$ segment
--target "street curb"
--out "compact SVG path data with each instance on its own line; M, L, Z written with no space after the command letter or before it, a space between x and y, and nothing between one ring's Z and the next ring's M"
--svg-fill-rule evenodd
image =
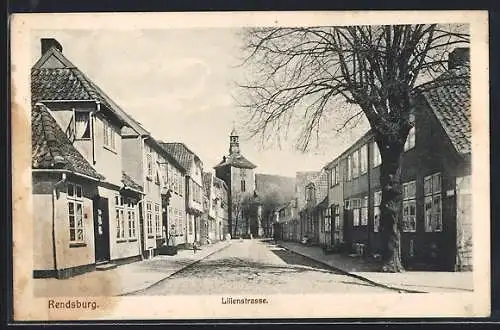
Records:
M400 288L383 284L381 283L375 282L363 276L355 274L345 270L338 267L333 266L321 260L316 259L310 256L294 250L278 243L276 245L289 251L319 263L329 268L337 271L343 274L371 284L378 287L389 289L395 291L399 293L429 293L425 291L420 291Z
M177 270L154 282L143 288L138 289L116 295L117 296L125 296L144 291L166 280L172 276L198 263L202 260L207 258L214 254L223 250L229 247L232 243L230 242L226 244L220 248L215 250L211 252L207 255L201 258L188 263Z

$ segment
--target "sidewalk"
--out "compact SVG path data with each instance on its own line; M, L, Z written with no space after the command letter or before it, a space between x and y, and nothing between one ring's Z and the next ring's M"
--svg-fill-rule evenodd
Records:
M153 258L133 263L122 265L116 268L104 271L94 271L67 279L34 279L34 294L39 297L48 296L115 296L122 295L145 289L158 282L168 277L222 249L230 245L232 241L222 241L209 245L205 245L195 253L191 250L179 250L178 254L174 256L165 256L161 255Z
M378 267L375 263L371 263L360 258L356 258L341 254L324 254L320 247L305 246L301 244L293 242L286 242L280 241L278 245L293 252L315 260L328 266L336 269L346 274L379 286L387 287L395 290L399 290L421 292L473 292L473 272L430 272L408 271L401 273L384 273L378 271Z

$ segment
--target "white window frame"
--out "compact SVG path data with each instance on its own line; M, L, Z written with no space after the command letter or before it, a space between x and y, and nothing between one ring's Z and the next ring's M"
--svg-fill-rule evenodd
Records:
M117 150L116 149L116 139L115 134L116 134L111 124L105 119L102 120L103 124L103 139L104 147L105 147L113 151Z
M155 230L156 236L162 236L161 225L160 208L161 208L160 204L156 203L154 205L154 210L155 226Z
M375 232L379 232L380 228L380 218L381 216L380 207L382 200L382 190L378 190L374 192L374 198L373 215L374 219L373 224L373 231Z
M366 174L368 170L368 159L367 144L364 144L359 150L359 164L360 162L359 168L360 176Z
M83 197L84 193L83 188L81 185L68 182L67 187L66 193L68 209L68 217L69 239L70 244L84 244L86 239L85 225L83 213ZM81 233L81 239L77 238L80 231ZM71 219L73 216L73 225L71 225ZM73 192L70 195L70 186ZM71 207L74 210L71 213ZM79 208L79 213L76 212ZM73 232L73 239L71 238ZM78 195L78 190L80 192Z
M115 196L115 216L116 232L116 236L115 236L117 241L125 240L127 238L125 234L129 231L124 227L126 227L125 220L125 204L124 197L118 194L116 195Z
M368 224L368 195L365 195L361 200L361 207L360 222L360 226L367 226Z
M407 151L414 148L416 144L416 131L415 124L409 131L407 138L404 145L404 151Z
M404 232L416 232L417 223L416 222L417 218L416 201L416 181L410 181L402 184L403 191L402 194L403 203L402 230ZM409 225L413 223L413 228ZM412 209L415 212L412 215ZM407 212L407 214L404 213Z
M146 204L146 220L147 234L149 238L154 237L153 224L153 218L152 203L151 201L147 201Z
M330 173L331 177L331 188L339 183L339 176L338 169L338 165L336 165L331 169Z
M352 153L352 177L353 179L358 178L360 174L359 161L359 150L360 149L356 150Z
M373 168L375 168L381 165L382 163L382 159L381 154L376 141L374 141L372 145L373 145L373 149L372 164Z
M350 200L350 208L352 209L353 213L353 224L352 222L353 227L359 227L361 223L361 199L359 198L355 198Z
M137 237L136 207L136 205L131 199L127 199L127 210L128 230L128 238L131 239L136 239Z
M347 181L351 181L352 179L352 155L348 155L347 160L347 175L346 177Z
M442 211L443 213L442 204L442 180L441 173L437 172L424 178L424 206L425 232L442 232L443 230ZM434 218L436 218L438 226L434 228L431 227ZM430 200L430 215L428 212L427 206ZM426 187L427 182L430 182L430 187ZM438 203L435 201L438 200ZM436 211L439 210L439 213Z

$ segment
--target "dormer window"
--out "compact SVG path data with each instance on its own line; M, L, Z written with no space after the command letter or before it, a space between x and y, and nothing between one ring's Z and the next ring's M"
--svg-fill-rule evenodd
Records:
M80 111L73 109L73 114L66 130L66 134L71 141L85 139L91 139L90 122L90 113L87 111Z

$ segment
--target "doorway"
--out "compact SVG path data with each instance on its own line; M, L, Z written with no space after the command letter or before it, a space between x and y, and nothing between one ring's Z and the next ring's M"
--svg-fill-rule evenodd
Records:
M109 234L109 220L108 199L101 197L97 197L94 202L95 204L94 211L94 226L95 248L95 257L96 263L99 263L109 261L110 257Z

